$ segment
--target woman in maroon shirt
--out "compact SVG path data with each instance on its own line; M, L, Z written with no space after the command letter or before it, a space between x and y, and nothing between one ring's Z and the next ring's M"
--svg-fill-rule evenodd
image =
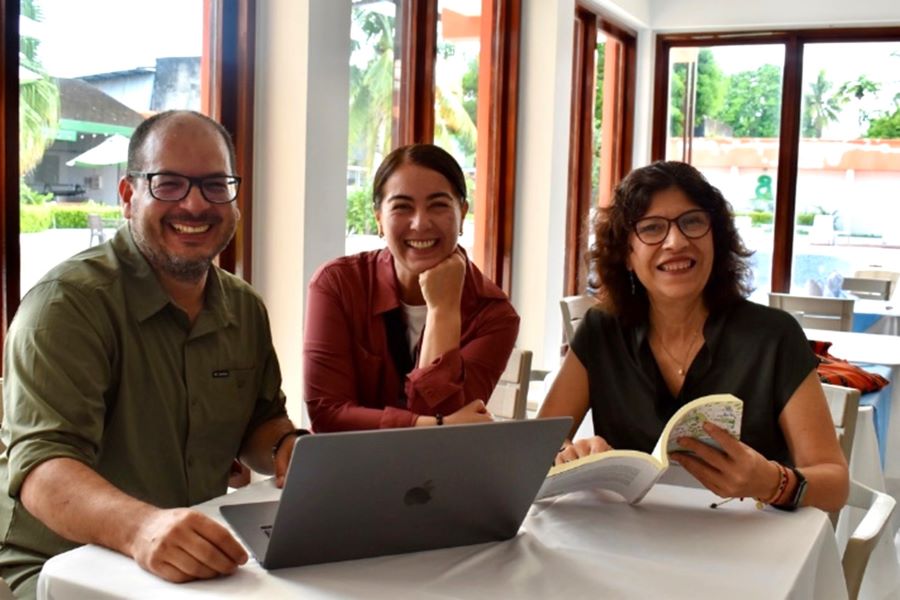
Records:
M488 421L492 418L485 405L502 372L517 337L519 319L506 296L471 263L457 243L468 207L464 174L452 156L434 145L418 144L398 148L386 157L376 173L373 185L373 204L380 235L386 239L388 248L335 259L319 269L309 284L304 342L305 396L314 431L326 431L434 425Z

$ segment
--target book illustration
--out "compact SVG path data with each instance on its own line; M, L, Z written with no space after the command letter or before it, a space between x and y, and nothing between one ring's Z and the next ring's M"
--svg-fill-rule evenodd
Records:
M685 450L677 442L678 438L685 437L693 438L720 449L719 444L704 431L703 426L706 422L711 422L731 433L734 437L739 438L742 413L742 402L736 399L732 401L725 401L701 405L690 411L679 421L672 428L667 437L668 441L666 452L672 452Z

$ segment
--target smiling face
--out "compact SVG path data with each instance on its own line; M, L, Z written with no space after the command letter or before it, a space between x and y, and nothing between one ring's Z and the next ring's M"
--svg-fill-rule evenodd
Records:
M696 239L690 239L683 234L676 224L672 222L667 236L660 244L650 245L643 243L633 231L629 237L630 252L627 261L627 266L646 288L651 304L659 304L665 302L692 302L701 298L712 269L714 260L713 235L711 231ZM674 219L686 212L700 207L689 199L681 189L673 187L654 193L647 211L642 217L658 216Z
M440 173L412 163L404 163L395 169L385 182L381 190L382 201L376 212L376 219L394 258L395 269L399 281L404 290L418 286L418 275L436 265L451 254L456 248L459 231L467 210L467 204L456 196L449 181Z
M136 244L153 268L161 276L189 282L201 281L206 274L212 261L225 247L235 233L239 212L234 202L227 204L211 204L205 200L196 185L192 187L187 197L178 202L164 202L156 200L151 196L146 177L122 178L118 187L124 206L124 216L130 220L131 231ZM161 122L150 132L143 145L141 171L153 173L174 173L195 177L232 174L227 146L219 133L207 123L192 115L175 115Z

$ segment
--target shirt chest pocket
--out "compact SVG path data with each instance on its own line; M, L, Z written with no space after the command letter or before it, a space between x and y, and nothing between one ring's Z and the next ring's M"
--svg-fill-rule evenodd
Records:
M189 410L191 417L191 436L210 440L210 447L227 446L230 452L235 453L245 433L255 408L258 384L256 386L257 369L251 368L231 368L214 370L210 379L202 391L189 399Z

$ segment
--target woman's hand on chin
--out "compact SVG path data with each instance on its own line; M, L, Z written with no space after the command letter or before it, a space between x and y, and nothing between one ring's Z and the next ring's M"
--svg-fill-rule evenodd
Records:
M458 310L466 271L466 260L459 251L455 250L446 258L433 267L419 274L418 278L424 299L429 309L442 308L454 308Z

